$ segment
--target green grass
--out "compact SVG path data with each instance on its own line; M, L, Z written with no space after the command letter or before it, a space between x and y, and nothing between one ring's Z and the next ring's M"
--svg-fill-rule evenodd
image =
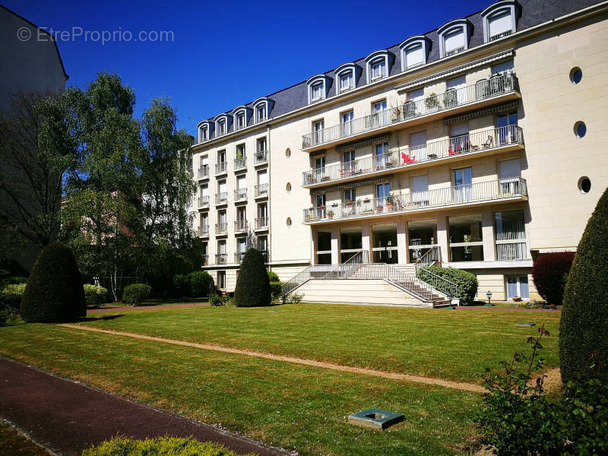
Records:
M351 455L390 456L458 454L462 450L460 446L471 434L473 416L480 403L480 395L449 389L339 372L249 357L208 351L40 324L19 324L0 329L0 352L8 356L127 397L248 435L271 444L289 449L297 449L301 455ZM406 419L386 433L353 426L346 421L349 414L368 407L382 408L403 413ZM172 313L160 311L166 323L173 322ZM217 315L228 317L230 310L223 309Z
M2 420L0 418L0 455L13 456L50 456L51 453L38 446L25 437L14 428Z
M523 349L528 336L536 335L536 328L515 327L517 322L531 322L540 327L543 323L553 336L545 340L543 354L548 368L558 366L557 336L560 315L555 313L471 310L400 309L381 307L301 304L249 309L230 307L207 307L123 313L120 317L109 320L100 319L100 314L92 315L86 326L132 332L194 342L207 343L389 371L441 378L451 380L481 383L486 368L497 368L499 361L510 359L514 351ZM112 315L121 315L118 310Z

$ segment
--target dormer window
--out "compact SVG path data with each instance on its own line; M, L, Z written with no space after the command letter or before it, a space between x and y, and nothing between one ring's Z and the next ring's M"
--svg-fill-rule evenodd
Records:
M248 109L244 106L239 106L233 110L234 126L234 130L239 130L244 128L247 126L248 116Z
M447 57L468 49L468 45L470 34L470 23L464 19L458 19L447 23L438 30L440 49L440 57Z
M259 123L268 120L272 104L271 100L265 97L257 99L253 103L254 115L254 119L255 123Z
M342 65L335 70L336 77L338 85L338 92L341 93L354 89L356 86L357 66L352 63L348 63Z
M423 36L417 36L405 40L399 47L401 51L401 59L402 71L405 71L426 64L428 53L430 48L429 39Z
M199 127L199 134L198 136L199 142L206 141L209 139L209 129L208 124L205 124Z
M519 11L519 6L515 0L501 0L487 7L481 14L483 20L484 42L493 41L509 35L516 31L516 23Z
M388 51L383 50L377 51L371 54L365 59L367 67L367 82L370 83L388 77L390 70L390 64L392 63Z
M225 135L226 133L226 121L225 119L221 119L217 121L217 135L220 136Z
M324 75L317 75L312 77L307 81L309 92L308 96L309 100L309 104L325 99L327 94L327 90L329 85L327 80L328 78Z

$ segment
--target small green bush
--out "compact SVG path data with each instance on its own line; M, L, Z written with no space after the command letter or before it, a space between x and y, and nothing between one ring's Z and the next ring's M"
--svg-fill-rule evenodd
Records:
M283 284L280 282L270 282L271 294L272 299L273 301L279 299L280 299L282 292L282 288Z
M0 292L0 298L4 303L12 308L16 311L20 309L22 298L26 288L25 282L20 284L14 284L6 285Z
M100 286L96 286L91 284L84 284L83 287L84 289L87 306L98 307L105 303L108 292L106 288Z
M10 276L0 280L0 288L3 288L8 285L17 284L26 284L27 282L27 277L15 276Z
M209 298L209 302L211 306L224 306L230 303L232 299L228 296L224 296L215 294L212 294Z
M216 443L208 442L200 442L191 437L187 438L164 437L142 440L133 440L121 437L115 437L110 440L88 449L83 452L81 456L237 456L237 454L223 446ZM244 456L254 456L252 453Z
M461 270L453 268L445 268L434 266L426 268L423 268L418 271L417 278L431 284L432 280L427 272L428 271L450 281L458 286L458 295L452 297L460 299L460 305L472 305L478 288L478 283L477 278L474 274ZM440 282L435 288L444 293L449 294L449 288L443 286Z
M276 282L280 282L280 280L278 276L275 272L269 270L267 272L269 280L271 283Z
M122 301L123 303L131 305L136 306L140 305L142 301L149 297L152 288L148 285L139 283L135 283L125 287L123 292Z
M48 246L42 250L37 259L28 280L21 304L21 317L27 322L62 322L75 321L79 318L86 316L86 303L82 280L76 261L70 249L64 245L57 243Z
M234 304L238 307L248 307L267 306L271 304L271 295L270 284L263 257L261 253L255 248L250 248L246 253L243 259L240 269L234 294Z
M196 271L189 274L189 282L191 294L190 297L207 297L215 292L215 285L213 279L211 275L205 271Z

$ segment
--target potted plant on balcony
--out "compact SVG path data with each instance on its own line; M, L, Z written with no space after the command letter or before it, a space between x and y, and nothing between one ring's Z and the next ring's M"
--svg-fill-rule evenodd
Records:
M386 202L387 209L389 212L393 211L394 203L394 196L389 194L386 198L385 200Z
M426 98L424 102L427 109L428 110L433 110L438 108L439 106L439 100L437 94L433 92Z
M334 215L334 212L332 210L328 210L330 211L327 211L327 216L329 219L333 219Z

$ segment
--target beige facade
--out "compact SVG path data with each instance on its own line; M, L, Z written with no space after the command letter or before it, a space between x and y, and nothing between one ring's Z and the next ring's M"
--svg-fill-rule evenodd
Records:
M311 265L339 265L362 251L367 262L406 266L414 264L431 249L437 249L443 266L468 270L478 275L480 299L490 290L494 299L537 299L530 273L535 252L575 249L587 220L608 183L607 116L604 82L608 76L608 14L605 2L518 31L517 27L488 41L409 69L407 65L409 40L404 41L400 71L383 70L382 64L391 67L390 52L374 53L353 72L353 79L368 77L368 82L339 93L344 81L339 71L309 79L307 103L275 117L258 118L256 105L243 121L235 114L230 121L248 125L218 136L218 120L202 122L195 150L195 170L205 159L211 172L198 183L208 186L209 206L193 207L199 218L208 213L207 266L228 292L234 288L239 261L238 253L247 238L268 253L268 264L285 281ZM252 224L265 203L269 223L262 229ZM265 140L268 161L255 163L261 137ZM239 202L236 193L238 176L244 176L247 193ZM245 144L246 166L240 169L233 162ZM214 173L223 150L227 156L228 170ZM226 210L227 232L214 231L222 216ZM236 233L240 214L246 214L247 228ZM454 44L439 33L442 53ZM260 182L268 182L267 194L255 194ZM504 6L515 2L497 2L496 11L506 17ZM226 202L214 199L221 191L227 194ZM493 18L492 6L479 16ZM308 286L316 296L321 294L317 284ZM335 85L335 94L327 97L328 87Z

